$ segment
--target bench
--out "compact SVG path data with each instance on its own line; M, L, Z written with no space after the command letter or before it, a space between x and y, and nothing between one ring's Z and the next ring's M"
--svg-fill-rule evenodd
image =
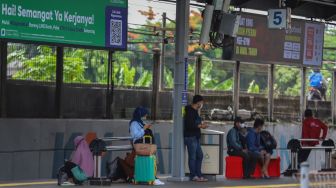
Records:
M225 158L226 163L226 167L225 176L227 179L242 179L243 177L243 160L241 157L235 156L229 156ZM268 170L269 175L273 178L277 178L280 177L280 157L276 157L278 158L272 158L269 165ZM257 163L256 168L252 177L257 178L261 178L261 167L259 163Z

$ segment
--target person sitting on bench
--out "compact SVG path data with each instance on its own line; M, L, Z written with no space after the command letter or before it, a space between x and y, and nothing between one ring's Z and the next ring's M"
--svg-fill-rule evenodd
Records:
M243 158L243 167L244 179L249 179L254 172L256 165L257 158L256 157L253 153L248 151L246 147L242 144L242 138L240 135L240 131L242 128L241 124L245 122L239 117L236 117L234 121L234 126L228 133L227 137L228 155L231 156L238 156Z
M256 119L254 123L254 124L253 128L249 128L248 131L247 138L247 142L248 150L254 154L257 158L262 167L262 177L268 179L270 178L268 172L268 168L271 158L271 153L267 152L265 148L261 145L260 132L261 132L263 128L264 122L262 119Z

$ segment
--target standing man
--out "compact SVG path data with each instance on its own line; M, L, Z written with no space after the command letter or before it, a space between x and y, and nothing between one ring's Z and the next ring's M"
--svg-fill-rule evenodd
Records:
M188 154L188 162L190 173L190 180L200 182L209 181L203 177L201 170L202 162L203 158L203 154L200 143L201 129L206 129L208 126L202 122L199 112L203 106L204 101L202 96L196 94L193 98L192 104L185 107L184 122L184 142L187 148Z
M243 162L244 178L247 179L251 178L251 176L254 172L256 165L257 160L257 156L251 152L248 151L246 145L242 145L242 138L240 135L240 131L242 128L241 124L244 123L242 119L240 117L236 117L234 121L234 126L228 133L227 137L228 155L231 156L238 156L243 158Z
M324 140L325 139L327 134L328 128L322 121L313 117L313 113L311 109L307 109L305 112L305 118L303 122L302 133L302 139L320 139ZM304 150L300 150L298 154L298 158L299 166L302 162L307 161L307 160L311 151L311 149L306 149ZM319 141L302 141L302 146L315 146L319 144ZM321 135L321 131L323 131L322 137Z

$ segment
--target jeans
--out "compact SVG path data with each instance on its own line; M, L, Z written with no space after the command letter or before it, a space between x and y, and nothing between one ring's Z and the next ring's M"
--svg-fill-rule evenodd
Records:
M195 176L202 177L201 166L202 166L203 154L200 143L200 139L194 136L195 137L186 137L184 138L184 142L187 148L188 154L188 162L190 173L190 177L191 179L195 177Z
M306 162L310 154L311 150L312 149L308 149L306 150L300 150L298 153L298 163L299 169L301 164L301 163L305 162L305 160Z

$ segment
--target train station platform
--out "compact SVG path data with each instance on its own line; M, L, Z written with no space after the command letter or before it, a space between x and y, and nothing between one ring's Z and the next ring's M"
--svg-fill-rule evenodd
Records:
M263 179L247 180L226 180L220 181L198 182L168 182L164 176L161 180L166 184L160 187L173 188L179 187L192 188L204 187L213 188L227 188L231 187L236 188L293 188L300 187L299 182L293 178L289 178L283 177L276 179L271 179L267 180ZM59 188L56 180L37 180L33 181L14 181L0 182L0 187L13 187L32 188L30 187L39 188ZM147 185L135 185L124 183L112 183L111 187L117 188L126 188L133 187L137 188L144 187L151 187ZM109 187L111 186L95 186L83 185L82 188L89 187ZM70 186L61 186L64 187L72 187Z

